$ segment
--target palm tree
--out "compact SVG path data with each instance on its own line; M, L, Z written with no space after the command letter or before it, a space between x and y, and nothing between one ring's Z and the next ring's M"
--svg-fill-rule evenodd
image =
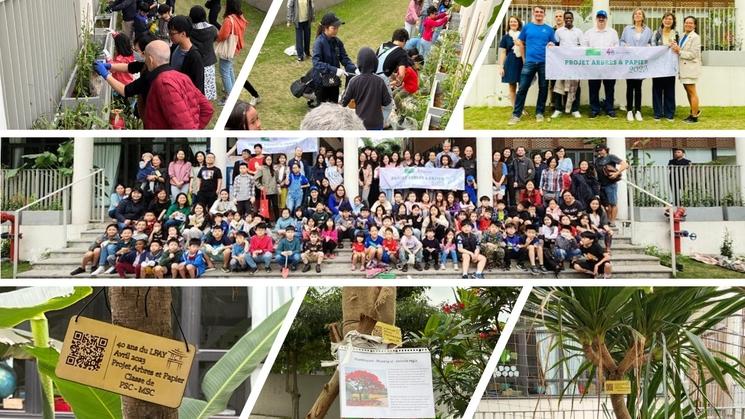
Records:
M561 393L561 397L584 376L590 377L587 387L595 381L600 389L606 380L628 380L632 383L630 395L610 395L613 410L617 419L699 418L711 406L707 394L707 386L717 387L729 395L729 388L725 376L740 386L745 385L745 365L739 359L724 352L708 349L701 337L719 322L745 309L745 299L741 289L703 288L663 288L557 287L553 288L536 288L524 309L524 314L535 320L535 327L547 329L554 337L549 349L564 349L568 354L547 368L567 368L571 359L580 358L582 363Z
M172 338L172 322L171 311L172 291L171 287L112 287L109 291L113 324L155 335ZM178 410L132 398L122 396L122 413L124 419L144 418L159 419L178 419Z

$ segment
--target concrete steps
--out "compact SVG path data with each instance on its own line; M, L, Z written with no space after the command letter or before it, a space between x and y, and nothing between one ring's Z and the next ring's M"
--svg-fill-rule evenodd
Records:
M93 240L99 236L105 227L105 223L90 224L89 229L81 233L79 239L69 240L65 248L52 250L46 254L46 258L33 263L32 270L19 274L19 277L30 278L69 278L69 272L77 267L83 254ZM670 269L659 264L659 259L645 254L643 246L632 245L630 238L616 229L612 247L614 268L614 278L632 278L636 277L655 278L670 278ZM324 262L321 274L317 274L314 269L304 275L301 271L291 272L290 276L325 277L336 277L363 276L360 272L350 271L351 250L346 242L346 248L338 250L338 255L333 259L329 259ZM433 269L419 272L410 267L408 272L393 271L399 277L424 278L458 278L461 270L455 271L449 263L447 269L437 271ZM497 270L486 272L487 278L534 278L531 274L514 267L508 272ZM206 277L249 277L247 272L226 274L218 269L206 273ZM281 278L279 268L274 264L272 273L265 273L262 268L253 277ZM559 275L563 278L581 278L582 276L565 270ZM77 277L88 277L87 273Z

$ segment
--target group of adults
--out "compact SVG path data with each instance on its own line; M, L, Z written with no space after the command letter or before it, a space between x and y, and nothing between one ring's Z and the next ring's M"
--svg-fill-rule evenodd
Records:
M690 106L690 113L682 122L696 124L701 113L696 85L701 73L701 39L697 32L697 17L687 16L682 19L682 30L675 14L671 12L664 13L659 28L650 28L646 22L647 17L642 7L633 10L631 23L625 28L620 36L608 23L609 15L604 9L595 12L593 27L584 32L574 25L576 17L572 11L557 10L554 15L554 26L546 22L546 8L536 5L532 12L532 21L525 24L516 16L509 16L507 30L500 42L498 61L502 83L508 83L513 109L509 124L514 126L526 115L525 106L526 98L534 77L538 77L538 91L535 114L536 122L542 122L550 89L554 111L551 117L557 118L565 114L581 119L579 80L545 80L547 48L562 47L588 47L592 48L666 46L678 56L679 64L678 80L683 84ZM676 85L676 76L652 78L653 112L655 121L674 121L676 109L675 93ZM615 94L616 80L588 80L589 94L590 118L595 118L603 114L616 119ZM643 79L626 79L626 117L628 121L642 121L642 91ZM604 92L604 101L600 99L601 86Z
M211 100L223 105L234 84L233 60L244 47L244 34L248 23L242 13L240 0L225 0L222 23L217 22L222 5L220 0L208 0L209 14L204 7L197 5L190 8L188 16L174 14L175 1L159 4L154 0L115 0L107 7L113 11L120 11L122 16L122 32L127 39L132 40L135 58L124 62L115 61L111 62L97 61L92 64L95 70L112 88L117 96L126 99L127 103L135 102L136 113L142 121L145 129L203 129L208 125L214 112ZM222 97L218 100L216 76L216 67L219 67L223 88ZM118 74L131 74L131 77L117 77Z

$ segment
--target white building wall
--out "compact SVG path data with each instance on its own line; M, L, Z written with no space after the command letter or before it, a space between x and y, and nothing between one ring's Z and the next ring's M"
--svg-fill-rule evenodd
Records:
M685 222L681 223L681 229L697 234L697 240L682 239L682 254L691 256L693 253L718 254L726 229L730 232L733 239L733 250L736 255L745 254L745 241L738 236L737 232L745 231L745 221L732 221L728 222ZM670 251L669 224L665 222L637 222L635 227L639 244L646 246L655 246L665 251Z

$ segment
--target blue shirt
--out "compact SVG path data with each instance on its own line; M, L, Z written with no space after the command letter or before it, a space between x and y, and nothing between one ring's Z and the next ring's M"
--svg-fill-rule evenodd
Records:
M551 26L546 24L538 25L531 22L524 26L518 38L525 44L525 62L541 63L545 63L546 55L546 46L551 42L555 42L554 31Z

